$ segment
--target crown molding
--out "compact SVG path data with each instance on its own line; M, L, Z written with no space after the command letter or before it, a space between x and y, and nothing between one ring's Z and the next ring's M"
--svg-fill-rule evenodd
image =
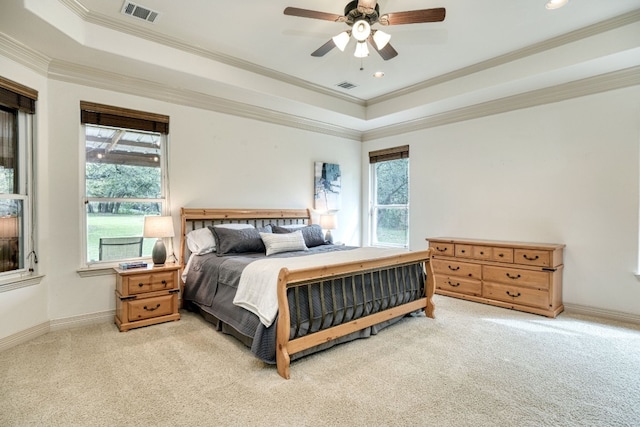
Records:
M338 92L286 74L229 55L195 46L185 41L165 35L147 28L114 19L103 14L91 11L86 8L77 0L57 0L82 19L87 22L153 42L195 55L276 80L298 87L318 93L326 95L362 106L367 105L364 100Z
M54 60L50 63L48 77L55 80L126 93L176 104L199 108L212 111L310 131L353 140L361 141L361 132L351 129L270 109L226 99L191 90L170 87L156 82L101 70L95 68L58 60Z
M579 80L497 99L401 123L394 125L382 127L369 131L363 132L362 141L368 141L449 124L536 106L563 101L579 97L633 86L640 85L640 65L625 69Z
M51 58L44 55L37 51L32 49L3 33L0 33L0 54L46 77L49 63L51 62Z
M604 21L555 37L500 56L489 59L436 77L398 90L389 94L370 99L367 103L368 106L387 101L441 84L449 82L477 73L556 48L632 24L640 21L640 9L638 9Z

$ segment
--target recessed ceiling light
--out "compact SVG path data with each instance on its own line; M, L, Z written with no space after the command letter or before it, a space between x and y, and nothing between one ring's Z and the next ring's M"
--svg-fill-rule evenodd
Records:
M548 0L548 1L545 6L547 10L548 9L551 10L560 8L567 4L569 0Z
M373 77L378 78L380 78L384 77L385 73L382 71L376 71L373 75Z

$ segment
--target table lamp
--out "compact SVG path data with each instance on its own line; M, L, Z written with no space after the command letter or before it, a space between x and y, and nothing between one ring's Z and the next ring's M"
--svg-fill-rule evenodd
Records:
M326 229L325 241L329 243L333 244L333 238L330 230L337 228L337 218L335 214L328 213L320 215L320 226L324 229Z
M152 250L152 258L154 265L163 265L166 260L166 248L162 239L168 237L174 237L173 221L171 216L145 216L144 223L144 229L143 236L150 238L158 238Z

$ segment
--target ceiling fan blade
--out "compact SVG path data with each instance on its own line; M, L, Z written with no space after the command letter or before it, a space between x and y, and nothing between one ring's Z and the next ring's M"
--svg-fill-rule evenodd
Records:
M382 49L378 49L376 44L373 38L373 35L370 35L368 39L369 42L385 61L389 60L397 56L398 52L392 47L390 43L387 43Z
M381 16L379 22L383 25L396 25L420 23L433 22L439 22L445 20L446 12L445 8L434 8L432 9L425 9L410 11L390 13Z
M285 15L325 20L337 22L344 19L344 15L339 15L322 12L304 9L292 7L287 7L283 10Z
M322 57L336 46L333 40L334 39L329 39L329 41L328 41L315 51L311 53L311 56L318 57Z

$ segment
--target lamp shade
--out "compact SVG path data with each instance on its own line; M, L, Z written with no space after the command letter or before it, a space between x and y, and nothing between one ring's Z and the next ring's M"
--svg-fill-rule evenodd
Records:
M172 217L168 216L146 216L144 220L144 228L143 235L144 237L155 238L174 237L174 233L173 222Z
M335 214L322 214L320 218L320 226L324 229L336 229L337 227L337 218Z
M152 250L152 260L155 265L163 265L166 260L166 248L162 239L162 238L174 236L173 222L170 216L145 216L143 236L151 238L158 238Z
M378 30L376 30L373 35L373 39L376 45L378 50L382 49L387 45L390 40L391 36L388 34L382 31Z

